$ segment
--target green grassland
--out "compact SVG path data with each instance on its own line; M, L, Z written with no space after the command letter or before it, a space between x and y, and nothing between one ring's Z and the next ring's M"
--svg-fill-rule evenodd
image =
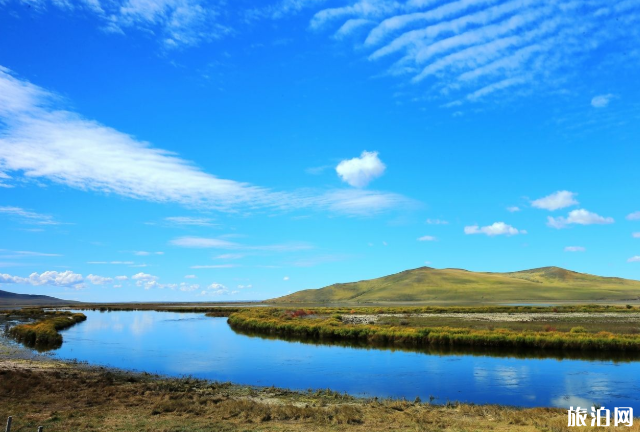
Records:
M603 277L575 272L556 267L548 267L509 273L495 273L473 272L460 269L436 269L428 267L422 267L383 277L350 283L339 283L324 288L304 290L268 301L275 304L320 304L337 303L344 304L398 302L452 303L547 302L578 301L585 302L637 302L640 298L640 281L611 277Z

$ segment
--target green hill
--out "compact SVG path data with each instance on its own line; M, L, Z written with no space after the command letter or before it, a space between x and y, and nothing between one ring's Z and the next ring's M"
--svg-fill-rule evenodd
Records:
M556 267L547 267L508 273L473 272L460 269L436 269L428 267L421 267L384 277L356 282L335 284L324 288L304 290L276 299L269 300L270 303L303 303L307 304L330 303L420 302L456 302L460 303L493 302L608 301L631 301L640 300L640 281L611 277L603 277L576 272Z
M79 302L65 300L43 295L37 295L19 294L0 290L0 307L27 306L55 306L76 304Z

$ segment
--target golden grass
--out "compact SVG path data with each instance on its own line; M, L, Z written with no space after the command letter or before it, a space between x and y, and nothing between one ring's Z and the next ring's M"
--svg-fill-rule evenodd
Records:
M13 415L13 432L33 431L42 424L45 431L149 431L157 432L244 431L366 431L529 432L538 431L559 432L600 430L596 428L568 428L566 410L547 408L522 409L490 405L448 404L444 406L397 400L358 399L328 391L312 392L295 392L273 388L257 388L185 379L160 379L149 376L93 369L89 370L74 366L55 364L55 368L47 367L47 362L14 362L0 359L0 419ZM638 421L633 427L618 430L640 431Z
M7 314L12 315L17 315L30 318L37 317L36 322L25 324L15 325L9 329L8 335L28 346L40 349L52 349L61 346L63 339L59 331L70 327L78 323L86 320L86 316L82 313L60 312L45 312L35 309L20 311L12 311Z
M313 338L323 340L347 340L410 347L451 346L499 347L599 351L597 350L640 352L640 334L615 334L605 331L593 333L547 330L549 331L496 329L484 329L480 330L466 327L419 327L367 324L349 324L342 322L339 309L315 309L294 311L274 308L253 308L232 314L228 321L232 328L256 333ZM378 308L377 313L397 313L394 308Z

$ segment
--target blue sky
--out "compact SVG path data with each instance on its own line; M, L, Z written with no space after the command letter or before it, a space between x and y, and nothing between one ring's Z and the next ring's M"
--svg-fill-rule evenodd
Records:
M0 0L0 289L89 301L216 301L266 299L302 289L381 276L424 265L484 271L510 271L553 265L595 274L640 279L640 112L638 71L640 67L640 1L453 0L363 1L286 0L261 2L186 0Z

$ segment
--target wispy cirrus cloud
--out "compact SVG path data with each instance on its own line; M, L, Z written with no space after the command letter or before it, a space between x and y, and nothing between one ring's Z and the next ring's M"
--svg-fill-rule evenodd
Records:
M590 54L603 45L615 41L617 50L631 46L632 40L625 35L640 21L640 4L634 0L612 3L605 0L583 1L507 0L446 0L442 2L419 0L405 2L389 0L358 0L348 5L328 8L317 12L309 24L313 30L332 29L337 39L351 32L350 26L368 27L369 31L364 38L355 42L359 52L364 49L370 61L379 62L386 61L388 75L407 77L410 82L425 86L429 97L452 100L447 106L453 106L472 101L476 101L519 88L529 89L547 85L551 86L577 71ZM604 99L598 99L595 104L603 104Z
M10 206L0 206L0 213L15 218L19 221L26 224L43 225L61 225L62 223L54 220L53 216L38 213L26 210L20 207ZM2 165L0 163L0 170L2 169ZM0 144L2 141L0 137ZM0 90L2 89L0 85Z
M187 248L204 249L216 249L239 250L267 251L278 252L288 252L312 249L314 247L306 243L288 243L265 245L247 245L216 238L194 237L186 236L174 239L170 241L171 245ZM240 257L227 255L224 259L238 258Z
M138 0L81 0L74 2L51 0L39 0L33 2L35 13L45 13L50 9L62 10L63 12L89 15L97 19L102 30L109 33L125 34L136 32L151 37L155 37L163 48L168 49L195 45L223 37L234 32L229 24L224 21L224 2L215 0L156 0L152 1ZM12 3L18 3L18 1L4 0L0 5Z
M277 191L243 182L218 178L175 154L76 114L56 107L58 103L56 95L26 81L16 78L6 69L0 67L0 165L0 172L27 180L45 180L77 189L115 194L139 200L176 203L193 208L202 208L227 212L267 210L287 211L311 209L355 216L368 215L412 205L412 201L400 195L387 192L337 189L331 190ZM16 207L3 207L5 213L18 214L40 224L51 224L54 220L31 215ZM175 218L168 222L187 224L195 221Z
M167 217L163 220L171 224L186 226L214 226L213 219L209 218L201 217L175 216L177 217Z

